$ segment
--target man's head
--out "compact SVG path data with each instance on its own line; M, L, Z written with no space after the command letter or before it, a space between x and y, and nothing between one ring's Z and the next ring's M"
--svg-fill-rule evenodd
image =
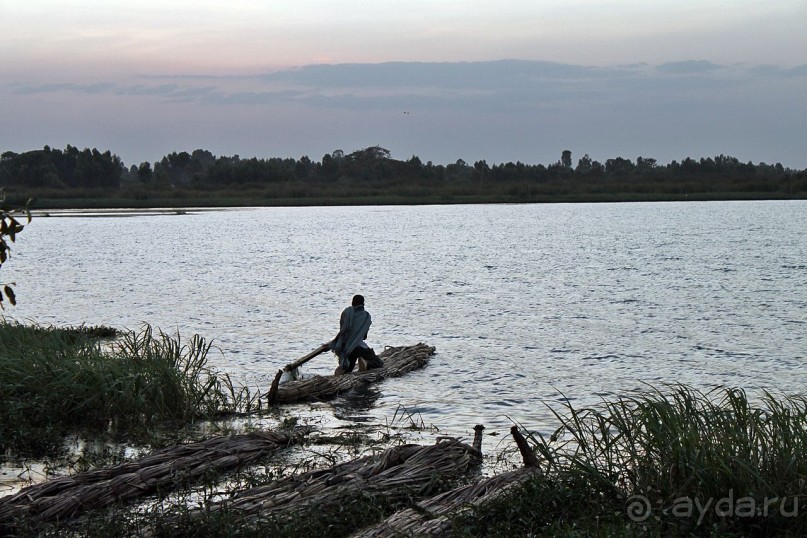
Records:
M355 306L364 305L364 297L361 295L359 295L358 294L353 296L352 302L352 306Z

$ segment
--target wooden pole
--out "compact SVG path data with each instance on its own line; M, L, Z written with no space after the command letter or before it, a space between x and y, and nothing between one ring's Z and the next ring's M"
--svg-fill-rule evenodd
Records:
M306 362L321 354L330 349L330 343L324 343L319 347L303 357L285 366L283 370L287 372L291 372Z
M534 451L529 446L526 440L520 432L517 426L511 426L511 433L521 454L523 462L525 467L540 467Z
M276 401L279 383L281 376L282 378L283 370L278 370L278 371L271 385L269 393L267 397L268 406L273 406Z
M472 445L475 448L481 453L482 443L482 438L483 432L485 428L482 424L474 426L474 433L475 431L474 439Z

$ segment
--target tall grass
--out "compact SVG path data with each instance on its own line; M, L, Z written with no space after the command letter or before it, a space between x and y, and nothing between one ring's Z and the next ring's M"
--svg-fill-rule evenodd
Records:
M175 426L193 420L241 410L248 411L258 400L245 389L237 390L226 375L221 375L208 366L207 358L212 345L196 334L188 343L147 326L138 332L127 331L111 342L97 338L94 331L69 330L0 322L0 448L42 452L55 448L64 434L76 432L109 432L124 437L133 437L160 426Z
M797 535L807 529L807 458L807 398L801 395L777 397L767 392L752 400L743 389L723 388L705 392L686 386L677 385L614 398L599 405L577 409L569 404L554 413L561 425L548 439L537 433L530 437L546 468L544 476L504 502L476 513L473 525L458 523L458 535L504 536L518 529L530 529L552 534L622 534L767 535L783 533Z

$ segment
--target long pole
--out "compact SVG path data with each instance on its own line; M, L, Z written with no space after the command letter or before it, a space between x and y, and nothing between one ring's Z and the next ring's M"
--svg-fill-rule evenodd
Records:
M291 372L306 362L321 354L330 349L330 343L324 343L319 347L301 358L285 366L283 370L287 372Z

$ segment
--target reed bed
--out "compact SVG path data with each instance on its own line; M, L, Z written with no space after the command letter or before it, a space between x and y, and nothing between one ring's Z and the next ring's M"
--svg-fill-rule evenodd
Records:
M567 434L574 451L550 458L551 465L562 464L563 459L604 477L616 478L615 484L629 494L640 493L649 495L652 503L663 505L683 496L696 496L704 499L723 496L733 489L737 493L771 497L804 492L807 463L801 456L807 448L807 398L800 396L777 398L765 392L759 405L754 405L742 389L722 389L705 393L689 387L679 386L668 392L657 390L639 395L621 397L605 403L602 410L591 408L576 410L570 407L568 416L561 418L563 425L555 437Z
M806 534L807 498L807 397L800 395L748 394L740 388L720 388L704 391L680 384L631 393L585 407L550 407L560 425L552 432L528 434L526 442L512 430L526 467L469 483L469 471L482 462L479 447L444 438L433 446L401 445L376 455L268 481L257 477L248 488L223 492L215 487L201 500L154 504L152 512L134 520L123 510L117 520L94 519L93 526L77 527L78 535L109 537L134 533L161 536L311 535L350 536L442 536L585 535L618 536L659 535L758 536ZM187 398L178 411L164 414L175 421L255 405L254 397L239 405L239 395L204 365L210 345L196 337L188 344L146 331L124 335L104 358L105 362L169 362L178 381L154 399ZM435 349L422 345L388 349L383 370L280 384L276 397L281 404L288 398L321 398L424 365ZM4 333L0 333L0 381L4 384L2 413L13 418L5 403L25 404L7 397L26 376L42 379L67 375L69 367L50 374L58 365L29 350L29 372L7 366L16 351ZM76 348L93 359L100 344L92 337L69 344L53 335L46 354L62 357L61 362L78 362ZM98 427L157 424L157 411L142 411L131 419L110 413L95 418ZM216 452L194 467L201 470L213 461L230 466L235 455ZM104 398L79 408L90 415L103 409ZM71 503L67 490L47 502ZM31 387L28 394L42 405L45 397ZM153 478L146 469L137 479L144 483ZM129 482L118 476L116 487ZM66 529L51 527L56 535Z
M454 523L457 518L480 507L488 505L512 493L520 486L528 481L536 479L540 471L531 467L524 467L507 472L476 482L464 485L417 503L415 506L401 510L379 523L364 529L352 535L356 538L378 538L392 536L448 536L453 534Z
M754 400L739 388L720 388L705 392L690 387L674 385L616 398L596 406L577 409L567 404L562 411L552 410L562 425L548 438L534 433L530 440L544 467L544 474L498 504L486 506L454 525L455 536L506 536L529 529L552 535L635 535L640 534L738 536L801 535L807 528L807 461L803 457L807 443L807 399L803 396L779 396L766 392Z
M529 466L483 480L471 473L481 464L482 426L476 426L474 440L471 446L452 438L438 438L435 445L400 445L371 456L366 456L339 464L295 474L281 479L253 483L250 487L233 492L224 500L202 502L196 507L163 505L156 509L157 513L138 522L130 521L114 528L81 526L81 532L90 535L118 536L126 533L150 536L296 536L308 534L314 536L421 536L450 534L454 519L469 506L484 505L542 473L539 468ZM512 431L518 443L520 432Z
M71 433L111 433L129 438L144 434L159 426L176 425L229 412L252 410L259 400L244 388L235 389L227 375L221 375L207 365L211 344L196 334L188 343L146 326L139 332L126 331L112 341L99 338L97 330L68 330L5 322L0 325L0 450L12 449L30 455L58 451L64 435Z

